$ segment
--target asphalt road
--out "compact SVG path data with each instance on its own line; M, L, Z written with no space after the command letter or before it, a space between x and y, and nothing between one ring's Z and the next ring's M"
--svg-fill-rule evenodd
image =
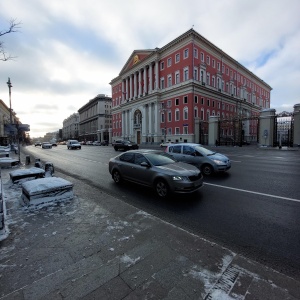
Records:
M29 146L23 149L30 153L32 162L36 157L53 163L57 170L80 179L149 213L196 234L201 235L261 263L265 264L283 273L296 278L300 279L300 155L300 151L263 150L251 147L233 148L217 148L218 151L228 156L232 161L232 169L226 173L204 178L205 186L195 194L187 196L175 196L169 200L163 201L157 198L152 191L132 184L117 186L113 181L108 171L108 159L119 153L114 151L111 146L82 146L82 150L67 150L66 146L61 145L50 149L43 149L39 147Z

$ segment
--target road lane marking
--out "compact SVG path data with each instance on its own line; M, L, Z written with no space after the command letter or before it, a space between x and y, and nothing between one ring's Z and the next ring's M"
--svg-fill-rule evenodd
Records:
M300 200L291 198L278 196L274 195L268 194L257 192L241 189L230 187L219 185L208 183L204 182L205 185L208 185L222 188L234 190L243 192L250 193L258 195L262 195L263 196L275 198L291 201L298 202L300 203Z

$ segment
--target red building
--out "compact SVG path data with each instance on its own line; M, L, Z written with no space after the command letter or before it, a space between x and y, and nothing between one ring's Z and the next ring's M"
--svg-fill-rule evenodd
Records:
M134 50L117 77L111 80L112 94L112 140L121 138L133 140L138 143L160 143L166 140L177 142L200 142L201 128L207 127L207 123L211 116L217 116L222 120L229 120L239 116L250 119L244 125L244 136L251 138L256 134L257 129L251 121L251 117L258 115L261 109L270 108L270 95L271 87L243 66L192 29L160 48L145 50Z

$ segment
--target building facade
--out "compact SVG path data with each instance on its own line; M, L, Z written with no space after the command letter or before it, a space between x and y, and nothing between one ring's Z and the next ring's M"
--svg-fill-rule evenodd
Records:
M78 110L79 114L79 141L100 141L107 140L111 143L111 132L112 120L111 114L112 98L108 96L103 94L99 94Z
M62 136L63 140L74 139L78 139L79 135L79 113L75 113L71 115L63 121Z
M16 129L12 126L10 126L10 117L12 118L11 121L12 124L16 124L20 123L19 118L16 117L16 113L12 110L10 116L10 109L0 98L0 145L8 145L9 143L12 138L12 142L16 142Z
M270 93L272 89L269 85L195 31L191 29L163 47L145 50L135 50L129 58L117 77L111 80L112 98L112 139L129 139L140 144L145 143L159 143L166 140L177 142L199 142L199 134L204 122L208 122L211 116L217 116L222 120L233 119L237 116L250 119L244 124L247 128L243 129L246 134L255 136L258 128L251 128L251 117L257 117L262 109L270 108Z

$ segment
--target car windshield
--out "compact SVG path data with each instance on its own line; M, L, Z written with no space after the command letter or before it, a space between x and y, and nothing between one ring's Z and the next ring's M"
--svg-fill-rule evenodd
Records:
M165 165L176 162L171 156L166 153L162 152L163 153L149 153L145 154L145 155L149 161L150 161L152 165L156 166L160 166Z
M217 152L214 152L210 150L200 146L196 146L195 149L196 150L200 152L202 154L208 156L213 155Z

